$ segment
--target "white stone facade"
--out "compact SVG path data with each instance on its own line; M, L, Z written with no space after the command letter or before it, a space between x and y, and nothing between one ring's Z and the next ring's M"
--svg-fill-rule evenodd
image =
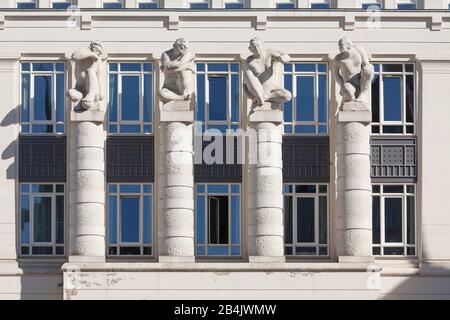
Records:
M2 158L0 166L0 299L333 299L450 298L450 204L448 197L450 174L450 134L448 123L450 116L450 14L448 1L418 0L418 11L382 11L375 14L361 10L333 10L333 8L361 8L361 0L332 1L330 10L308 10L309 1L296 0L297 10L276 10L273 0L247 1L253 10L222 10L225 1L211 1L212 10L190 10L187 0L161 1L164 6L161 10L126 10L137 7L137 1L124 1L125 10L89 10L102 7L102 1L78 0L79 11L51 11L51 1L38 1L40 10L14 10L16 1L0 0L0 81L2 94L0 113L0 143ZM327 254L323 256L284 256L283 185L282 133L284 118L274 115L259 118L246 111L249 103L241 93L239 103L241 128L270 129L274 133L257 141L258 152L269 155L269 163L243 164L240 186L240 253L232 257L210 258L196 256L196 197L194 167L194 110L180 115L164 109L156 94L164 76L158 68L161 55L178 38L187 38L198 62L243 63L248 55L248 40L254 37L262 39L267 47L281 50L289 55L292 63L332 64L338 50L336 42L344 36L368 50L371 63L413 63L416 83L414 133L402 135L417 140L417 180L406 182L415 185L415 254L393 257L372 255L372 184L395 183L395 180L373 180L371 176L370 139L381 135L371 135L367 116L346 118L337 112L340 101L339 89L327 68L327 133L322 135L329 138L330 179L326 182L328 198ZM71 58L73 52L88 45L92 40L101 40L105 49L105 62L126 62L153 63L153 102L152 134L154 138L153 229L152 254L147 257L111 257L108 253L108 173L105 167L107 158L108 120L95 116L78 119L70 113L71 101L65 101L66 175L65 186L64 255L51 257L23 255L21 249L21 188L19 159L21 130L21 63L48 62L65 64L65 90L71 88L73 76ZM396 0L385 0L384 9L396 9ZM110 86L106 77L102 80L105 88Z

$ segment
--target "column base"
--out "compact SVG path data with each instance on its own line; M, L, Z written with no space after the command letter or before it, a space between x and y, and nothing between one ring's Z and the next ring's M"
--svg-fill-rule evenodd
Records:
M375 263L375 258L372 256L339 256L338 258L338 262L341 263L366 263L370 264L371 263Z
M195 263L195 256L159 256L159 263Z
M285 260L285 256L249 256L249 263L285 263L286 259Z
M252 122L258 123L259 122L263 122L282 123L283 121L283 111L277 110L256 110L249 114L249 121Z
M69 256L68 258L68 262L71 263L105 263L105 256Z

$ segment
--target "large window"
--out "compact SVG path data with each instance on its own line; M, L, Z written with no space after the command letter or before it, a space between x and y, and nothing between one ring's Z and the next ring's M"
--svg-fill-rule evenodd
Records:
M330 1L328 0L310 0L310 5L312 9L329 9L330 7Z
M34 63L23 62L21 65L21 110L20 114L21 124L21 133L49 133L51 134L56 133L61 134L65 132L64 123L65 117L64 113L65 105L65 63L43 62L32 62Z
M417 9L417 1L415 0L397 0L397 9L402 10L413 10Z
M235 130L239 128L239 114L240 88L239 63L197 63L197 84L196 107L196 120L203 122L203 130L208 129L217 129L224 133L229 129Z
M138 8L143 9L155 9L159 7L159 1L157 0L138 0Z
M277 9L292 9L296 8L296 6L294 0L276 0L276 1L275 5Z
M224 5L225 9L241 9L245 8L245 1L243 0L228 0L224 2Z
M206 9L210 8L210 4L209 0L193 0L189 2L189 7L192 9Z
M196 256L241 256L241 251L240 247L241 239L240 189L240 184L196 184Z
M22 256L41 255L45 255L49 256L56 255L64 255L64 225L65 223L64 184L34 184L22 183L20 186L20 253Z
M415 184L375 184L372 186L373 202L373 212L372 216L373 222L373 254L380 256L412 256L416 255L415 246L416 241L415 188Z
M327 128L328 116L328 92L327 69L327 64L323 63L290 63L284 65L284 87L293 94L293 99L284 105L284 132L288 134L326 134L328 130Z
M323 184L284 184L284 222L285 256L328 256L328 220L328 194L327 185Z
M58 9L65 10L69 8L72 4L73 1L71 0L56 0L52 1L52 8L54 9Z
M121 0L107 0L103 1L103 8L106 9L120 9L124 8L124 2Z
M21 1L16 1L17 8L20 9L36 9L37 7L37 1L35 0L19 0Z
M152 197L152 184L109 184L108 209L108 256L132 255L137 256L147 256L152 255L153 232Z
M416 98L415 81L415 65L410 63L402 64L394 64L385 63L381 64L374 64L375 68L375 76L372 85L372 134L415 134L415 102Z
M108 119L109 119L108 132L113 134L117 133L126 134L148 134L152 133L153 101L153 77L152 73L153 67L151 63L109 63L109 96Z

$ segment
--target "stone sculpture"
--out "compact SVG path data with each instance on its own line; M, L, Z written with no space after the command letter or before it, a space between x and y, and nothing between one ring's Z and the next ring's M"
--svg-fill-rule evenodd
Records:
M99 104L102 99L103 101L102 86L102 60L101 56L104 51L103 44L99 41L92 41L88 48L82 48L76 51L72 55L72 59L76 62L75 75L76 81L75 88L69 89L68 94L71 99L75 104L74 111L81 111L99 109Z
M372 64L370 64L366 51L362 47L353 44L351 40L346 38L339 39L339 47L340 53L335 57L334 62L335 62L333 70L334 76L337 82L340 86L340 93L342 96L342 110L370 110L370 92L371 82L374 76L374 69Z
M253 54L247 58L244 64L244 91L253 100L252 107L253 110L262 109L269 109L269 106L263 106L265 103L274 104L276 108L281 108L281 105L291 100L292 96L290 92L283 88L282 81L283 63L289 62L290 58L286 53L271 49L264 49L262 39L254 38L250 40L249 49Z
M172 49L164 52L161 57L161 69L164 73L164 83L159 93L160 98L163 103L167 103L171 101L189 101L194 91L195 82L194 78L195 70L195 54L189 49L187 40L180 38L175 41Z

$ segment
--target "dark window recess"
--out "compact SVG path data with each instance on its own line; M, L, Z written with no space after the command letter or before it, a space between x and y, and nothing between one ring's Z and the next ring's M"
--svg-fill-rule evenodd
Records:
M328 182L329 180L330 165L329 144L329 137L307 137L285 136L283 139L283 178L285 183L294 182Z
M229 235L228 227L229 227L228 223L229 219L228 214L228 196L208 196L209 226L209 244L229 244L228 233Z
M371 141L371 174L373 182L386 182L386 179L392 180L396 180L404 182L415 182L417 179L417 147L415 138L399 139L373 138Z
M195 155L194 159L195 163L194 168L195 182L219 182L224 183L241 182L242 178L242 152L241 148L242 144L242 138L234 137L234 139L227 139L223 136L223 143L216 141L214 136L210 141L195 141ZM222 155L218 154L219 147L215 148L215 144L218 146L222 145ZM201 151L199 146L201 142Z
M126 137L115 136L107 138L107 180L109 183L116 182L154 182L154 143L153 136L141 137Z
M66 137L46 137L38 136L34 137L30 136L20 136L19 141L19 182L66 182Z

